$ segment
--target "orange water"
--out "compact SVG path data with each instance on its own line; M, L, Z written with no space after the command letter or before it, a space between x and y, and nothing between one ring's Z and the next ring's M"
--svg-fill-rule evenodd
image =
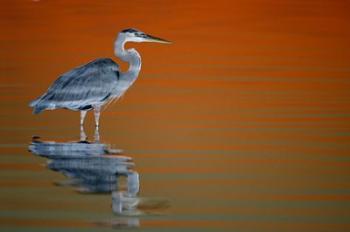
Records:
M119 217L111 212L111 196L107 194L80 194L70 187L55 186L54 182L66 180L61 174L45 169L46 160L27 153L27 147L33 135L40 135L44 140L66 141L79 140L79 113L62 110L32 115L28 103L46 90L50 83L67 70L99 57L113 57L113 42L118 31L130 27L173 41L172 45L150 44L129 44L141 53L143 66L138 80L123 98L102 113L100 133L102 142L124 150L127 156L133 157L141 179L140 197L167 199L170 207L158 214L147 214L137 217L140 229L146 231L221 231L345 231L350 229L350 54L349 2L344 1L249 0L245 1L34 1L1 1L0 76L1 137L0 174L0 230L8 231L69 230L112 230L112 222ZM93 135L93 120L90 114L86 121L86 131L91 139ZM122 64L123 71L128 67Z

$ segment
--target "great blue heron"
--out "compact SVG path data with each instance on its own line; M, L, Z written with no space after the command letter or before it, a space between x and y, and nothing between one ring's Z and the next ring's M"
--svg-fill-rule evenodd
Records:
M119 67L111 58L101 58L76 68L60 76L49 88L46 93L30 103L30 106L34 108L32 113L37 114L45 110L51 110L63 108L81 112L80 122L82 128L87 111L94 109L96 127L98 128L101 107L105 104L121 97L137 78L141 68L141 58L138 52L134 49L124 49L125 42L146 42L169 43L169 41L146 34L136 29L125 29L120 32L117 37L114 44L114 52L117 57L124 61L129 63L129 68L127 72L120 72Z

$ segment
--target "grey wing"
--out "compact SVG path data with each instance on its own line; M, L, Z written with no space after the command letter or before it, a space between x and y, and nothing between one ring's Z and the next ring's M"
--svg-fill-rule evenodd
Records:
M89 63L74 69L60 76L50 87L47 92L37 99L31 102L30 106L34 107L34 113L39 113L46 109L50 109L65 108L73 110L89 110L95 105L101 105L113 97L113 93L119 81L119 67L113 60L106 58L98 59Z

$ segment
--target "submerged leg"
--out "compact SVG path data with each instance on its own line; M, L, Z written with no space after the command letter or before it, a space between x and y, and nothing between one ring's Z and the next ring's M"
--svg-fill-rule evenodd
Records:
M94 108L95 122L95 126L98 127L99 127L100 110L102 108L99 106L95 106Z
M84 120L86 116L87 112L88 111L80 111L80 125L83 126Z

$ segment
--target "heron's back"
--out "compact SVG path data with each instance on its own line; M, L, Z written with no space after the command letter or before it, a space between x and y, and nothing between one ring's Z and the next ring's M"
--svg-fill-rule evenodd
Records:
M87 64L83 65L68 72L59 77L42 96L31 102L30 106L34 108L33 113L37 114L44 110L49 109L65 108L73 110L90 110L95 105L102 105L114 98L118 96L118 84L120 81L120 76L119 67L112 59L106 58L102 58L93 61Z

